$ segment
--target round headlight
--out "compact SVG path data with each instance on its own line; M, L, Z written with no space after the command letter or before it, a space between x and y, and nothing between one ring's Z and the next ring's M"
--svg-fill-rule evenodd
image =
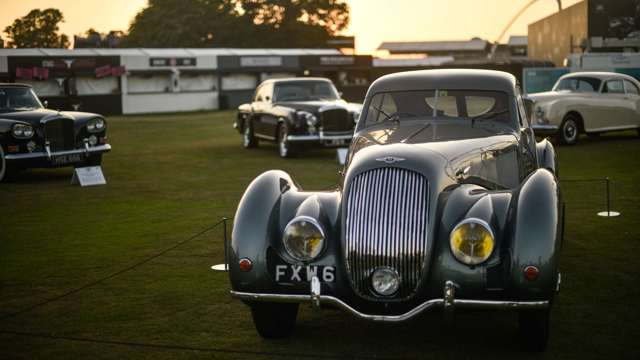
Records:
M88 132L92 133L96 133L101 131L105 128L105 124L106 125L104 120L100 118L95 118L97 119L92 119L88 121L86 127Z
M324 247L325 239L324 233L319 223L313 218L306 216L298 216L289 222L285 228L283 236L283 241L286 251L295 259L303 261L308 261L317 257L322 251Z
M308 127L311 128L316 126L318 121L318 118L313 114L309 112L305 111L298 111L297 114L300 119L304 120Z
M34 130L33 129L30 125L24 124L15 124L12 128L12 135L16 138L23 139L27 139L31 138L34 134Z
M382 267L375 270L371 277L371 281L373 290L380 295L385 296L390 296L396 293L399 288L400 284L400 277L397 271L391 268L386 267Z
M450 235L450 246L453 254L457 260L468 265L477 265L487 260L492 253L494 246L494 236L490 227L485 221L475 218L471 218L463 221L456 226Z

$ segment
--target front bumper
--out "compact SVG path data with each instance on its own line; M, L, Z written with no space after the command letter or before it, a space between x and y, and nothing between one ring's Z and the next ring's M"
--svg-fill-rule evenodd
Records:
M362 313L336 297L320 294L320 283L315 277L311 284L311 291L310 295L276 294L255 293L232 291L230 292L233 297L243 300L248 301L285 302L310 302L316 306L323 304L328 304L336 306L358 318L374 321L383 322L400 322L408 320L432 308L441 307L448 311L458 308L503 309L520 309L524 310L549 308L550 302L546 300L534 301L507 301L485 300L455 299L455 290L457 286L452 281L447 281L443 291L443 297L426 301L422 303L410 310L400 315L382 315Z
M309 142L313 141L326 142L336 141L348 142L353 138L353 132L345 133L325 133L321 131L316 134L287 135L287 141L292 142Z
M60 151L50 151L48 147L43 151L27 153L13 154L7 154L4 158L8 161L18 161L43 160L52 161L54 158L59 157L73 155L83 155L87 157L91 155L102 154L111 150L111 146L107 144L91 146L85 143L85 147L77 149Z
M546 124L532 124L532 130L533 128L535 134L540 135L554 135L559 131L559 127L558 125Z

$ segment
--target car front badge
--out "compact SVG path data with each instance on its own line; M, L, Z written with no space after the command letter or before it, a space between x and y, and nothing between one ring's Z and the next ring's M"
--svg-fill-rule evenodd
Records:
M404 161L406 159L392 156L385 156L387 157L377 158L376 157L376 161L379 161L384 162L388 164L392 164L398 162Z

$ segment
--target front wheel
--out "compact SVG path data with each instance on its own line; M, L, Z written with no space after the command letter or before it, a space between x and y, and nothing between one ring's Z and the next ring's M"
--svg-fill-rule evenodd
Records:
M542 310L523 310L518 313L519 328L522 341L526 349L530 351L540 352L545 350L548 344L549 326L550 309L546 309Z
M251 123L249 119L245 119L244 121L243 128L243 144L244 148L254 148L258 146L258 141L254 134L253 128L251 127Z
M575 145L578 141L579 134L578 119L573 115L567 115L564 119L560 127L559 138L562 143L568 145Z
M295 156L295 150L291 143L287 139L289 131L288 132L288 127L286 123L281 123L278 128L278 148L280 157L285 158L289 158Z
M9 162L5 159L5 155L2 147L0 144L0 182L5 182L9 180L12 176L14 172L14 171L8 163Z
M283 303L257 302L250 304L253 320L257 331L263 338L282 338L291 334L295 327L299 304Z

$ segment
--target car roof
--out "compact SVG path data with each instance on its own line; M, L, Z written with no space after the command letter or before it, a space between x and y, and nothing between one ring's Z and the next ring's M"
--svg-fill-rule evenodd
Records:
M637 83L638 81L633 77L626 74L613 72L601 72L593 71L589 72L585 71L586 72L573 72L563 75L560 79L575 77L589 77L596 78L601 80L612 79L610 78L623 79L630 80Z
M429 89L488 90L505 92L511 95L515 94L516 78L512 75L506 72L491 70L469 69L435 69L431 70L422 70L401 72L383 76L373 82L369 89L367 96L380 92L397 91L425 90Z
M291 78L283 78L269 79L264 81L263 84L269 83L288 82L310 81L320 81L331 82L331 80L327 78L317 77L293 77Z
M0 87L26 87L31 88L32 86L28 84L18 83L0 83Z

